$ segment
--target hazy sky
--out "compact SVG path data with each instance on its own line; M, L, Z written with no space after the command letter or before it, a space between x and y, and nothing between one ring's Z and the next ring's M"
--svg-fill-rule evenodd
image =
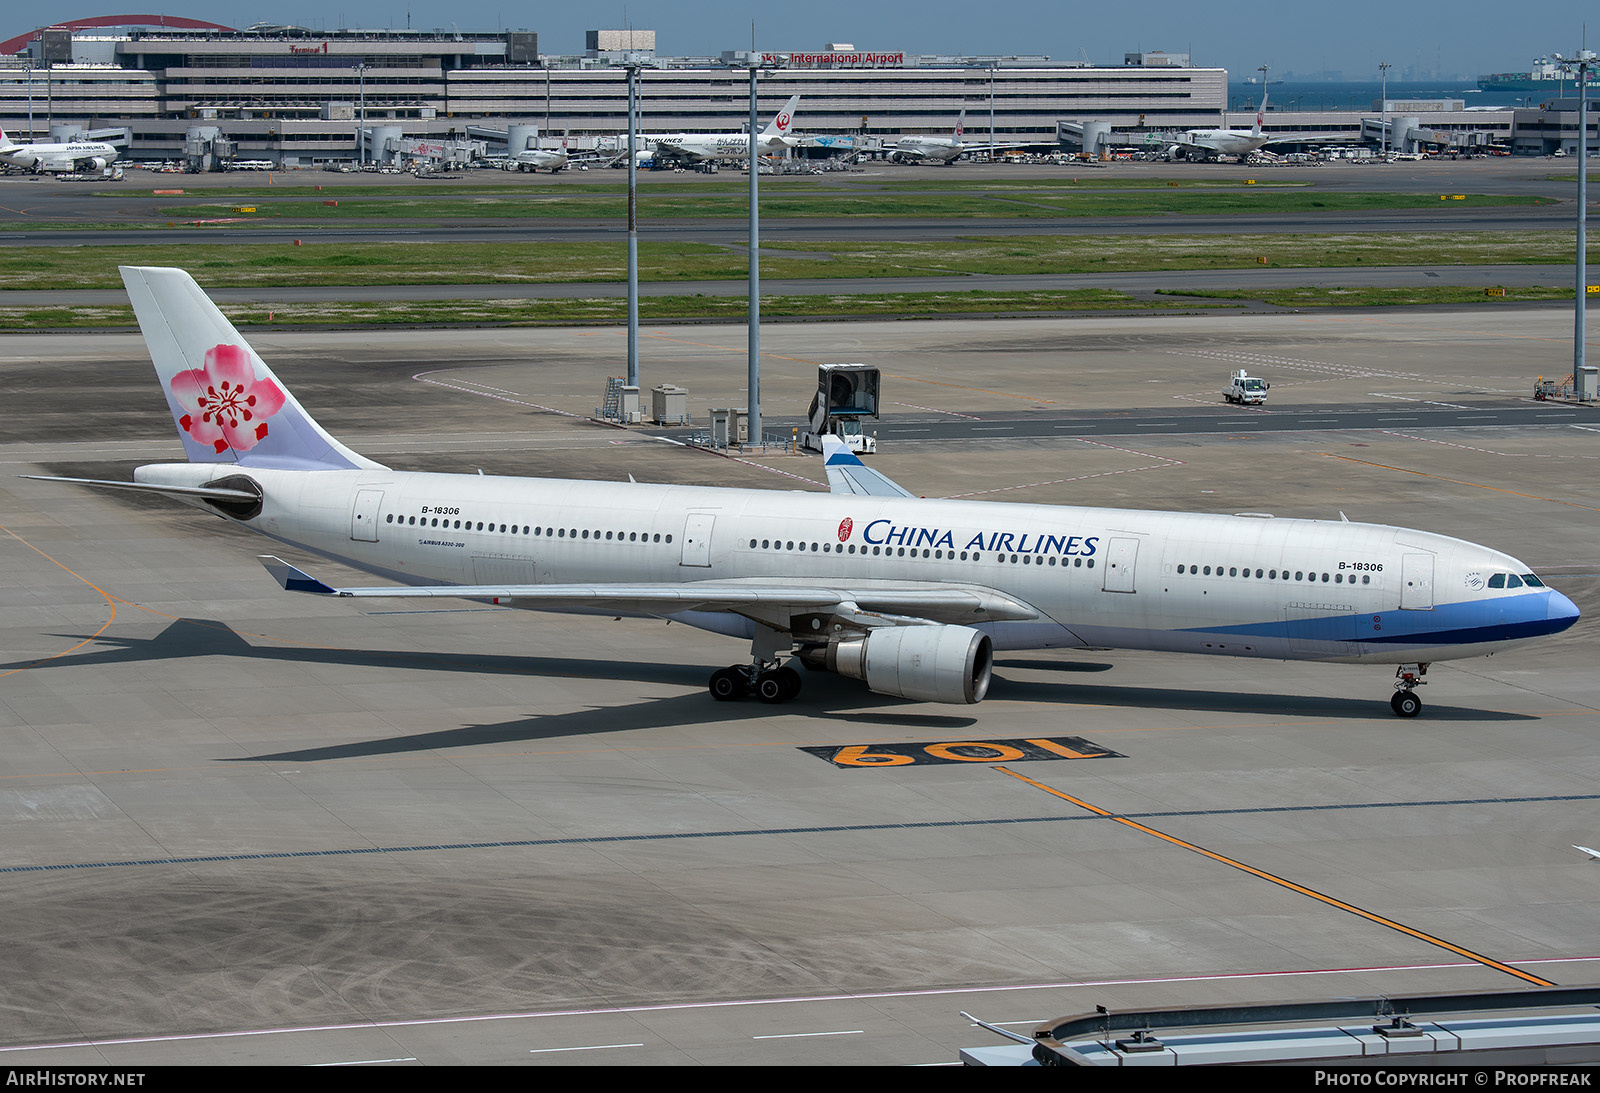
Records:
M1054 59L1117 63L1131 50L1189 51L1198 65L1222 66L1242 75L1268 63L1276 73L1339 69L1351 80L1376 79L1378 61L1392 62L1391 80L1407 69L1465 75L1526 68L1536 55L1577 49L1586 17L1593 19L1600 44L1600 9L1590 0L1544 0L1526 13L1502 1L1458 0L1454 3L1358 0L1336 4L1172 0L1068 5L1047 0L916 0L879 0L813 0L756 6L713 0L655 0L538 6L483 0L361 0L44 0L36 5L9 5L1 39L30 29L26 19L64 20L130 11L156 12L205 19L241 28L256 22L293 23L315 29L350 27L525 29L538 32L542 52L582 53L585 30L633 27L657 31L658 52L670 55L707 55L750 46L752 19L758 49L817 50L830 42L850 42L862 49L951 54L1044 54Z

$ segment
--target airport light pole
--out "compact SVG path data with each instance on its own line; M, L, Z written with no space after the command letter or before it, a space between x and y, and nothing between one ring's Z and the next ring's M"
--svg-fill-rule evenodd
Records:
M359 120L359 127L357 131L357 147L360 166L364 168L366 164L366 124L365 109L364 76L369 65L364 62L359 62L355 67L358 74L360 103Z
M33 67L30 60L25 66L27 85L28 113L28 138L31 142L34 138L33 131L34 121L32 87L32 75Z
M1578 149L1577 162L1578 174L1574 335L1574 366L1573 381L1575 389L1580 389L1582 370L1585 364L1587 277L1586 265L1587 165L1588 126L1587 121L1587 89L1590 72L1595 68L1596 52L1582 48L1570 58L1554 57L1563 67L1575 70L1578 82Z
M627 73L628 91L628 242L627 246L628 288L627 318L628 322L627 367L627 385L636 389L639 385L639 288L638 265L637 188L637 88L639 71L647 62L640 54L627 53L621 63Z
M996 72L995 67L992 63L989 67L989 148L989 157L992 162L995 155L995 78Z
M759 198L759 151L757 144L759 132L758 100L757 91L759 74L777 67L777 63L753 51L734 55L734 66L747 69L749 76L749 216L748 223L749 245L748 274L747 424L749 441L754 444L761 444L762 426L760 399Z
M1378 66L1381 74L1382 85L1380 109L1381 119L1381 127L1380 131L1382 154L1386 160L1388 146L1387 97L1386 89L1387 71L1393 66L1387 62L1380 62Z

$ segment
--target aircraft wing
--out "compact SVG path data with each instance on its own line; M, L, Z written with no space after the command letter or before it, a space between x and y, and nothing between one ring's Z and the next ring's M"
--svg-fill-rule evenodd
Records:
M914 582L853 581L830 588L822 578L785 583L777 580L684 582L679 584L485 585L394 586L343 588L332 587L274 556L257 557L272 577L287 591L355 598L437 599L460 598L553 609L584 607L656 615L693 611L718 611L751 615L826 610L840 607L967 624L1001 620L1030 620L1038 617L1036 610L1006 595L982 587Z
M1359 138L1350 134L1319 132L1306 132L1304 133L1276 133L1270 136L1265 143L1266 147L1281 144L1354 144L1359 142Z
M823 438L823 458L831 492L837 494L849 494L873 496L890 496L911 498L917 496L878 472L868 467L835 436L825 434Z
M653 150L659 155L679 157L698 157L701 153L680 142L673 141L657 138Z
M1034 149L1053 146L1053 142L1040 140L1028 142L963 143L962 153L983 152L991 152L1006 150Z

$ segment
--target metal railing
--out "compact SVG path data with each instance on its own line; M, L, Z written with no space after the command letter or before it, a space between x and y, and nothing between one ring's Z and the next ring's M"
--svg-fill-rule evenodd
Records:
M725 454L737 452L746 454L759 453L763 455L776 454L797 454L799 450L793 432L763 432L758 442L737 443L724 436L715 435L709 429L689 433L681 438L685 444Z

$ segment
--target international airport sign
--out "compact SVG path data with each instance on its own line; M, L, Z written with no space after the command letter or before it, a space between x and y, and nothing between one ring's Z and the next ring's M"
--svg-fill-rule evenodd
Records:
M761 53L762 64L767 65L783 64L792 67L831 68L842 67L903 67L905 63L905 52L881 52L856 51L850 52L790 53Z

